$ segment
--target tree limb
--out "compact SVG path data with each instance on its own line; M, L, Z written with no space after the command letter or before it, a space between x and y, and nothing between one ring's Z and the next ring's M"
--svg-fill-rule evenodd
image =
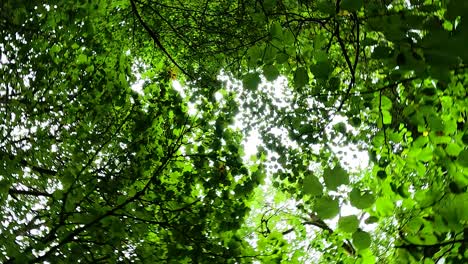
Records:
M457 243L462 243L467 242L463 239L457 239L459 240L455 240L445 241L440 243L432 244L410 244L398 245L394 247L396 248L400 248L407 249L417 247L440 247Z
M159 39L157 35L143 20L137 9L136 5L134 0L129 1L131 2L132 9L138 20L145 30L150 36L158 47L168 58L179 70L187 76L192 79L195 79L182 67L181 67L169 53L162 44Z
M9 189L8 192L11 195L23 195L40 196L49 197L53 197L52 194L45 192L43 192L35 190L23 190L13 189Z

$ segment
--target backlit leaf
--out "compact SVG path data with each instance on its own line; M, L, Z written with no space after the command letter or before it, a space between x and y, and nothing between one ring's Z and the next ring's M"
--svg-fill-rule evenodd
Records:
M281 24L278 22L274 22L270 27L270 33L273 38L282 39L283 35L283 30Z
M270 65L265 65L263 68L263 73L265 77L268 81L273 81L277 79L279 75L279 71L277 69L274 65L268 64Z
M381 197L380 197L376 200L375 205L376 203L376 210L379 214L379 215L383 217L388 216L393 214L394 206L393 202L387 198Z
M338 227L345 232L352 233L356 231L358 229L359 225L359 221L356 215L349 215L351 216L347 216L341 217L338 221Z
M294 75L294 86L297 88L301 88L305 86L309 81L309 77L307 71L304 67L298 67L295 72Z
M337 200L333 199L330 197L322 197L317 200L314 209L318 216L322 219L329 219L335 217L339 212L339 203Z
M312 174L307 174L309 175L305 176L303 184L303 190L304 194L307 194L311 196L321 196L323 193L323 187L322 185L317 178Z
M464 150L460 152L458 156L457 160L460 165L464 167L468 167L468 150Z
M328 189L332 190L336 190L338 186L348 184L349 182L349 176L347 172L340 166L338 165L331 169L327 167L324 171L323 175L325 183Z
M258 73L247 73L243 78L243 84L246 89L251 90L255 90L257 89L259 84L261 81L260 77Z
M352 240L355 247L359 250L363 250L369 248L371 244L371 238L369 234L369 233L366 232L361 230L359 230L352 234Z
M375 197L370 193L368 192L360 193L362 192L358 189L354 188L350 193L349 196L350 201L353 206L359 209L365 209L373 205L375 201Z

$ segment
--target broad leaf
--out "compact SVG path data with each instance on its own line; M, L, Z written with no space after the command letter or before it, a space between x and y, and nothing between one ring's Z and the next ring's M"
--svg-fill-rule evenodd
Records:
M263 68L263 73L265 77L268 81L273 81L277 79L279 75L279 71L277 69L274 65L268 64L270 65L265 65Z
M324 171L323 175L326 187L331 190L336 190L338 186L348 184L349 182L349 176L347 172L340 166L338 165L331 169L327 167Z
M317 177L316 177L312 174L307 174L309 175L305 176L303 184L303 193L311 196L322 196L323 194L323 187Z
M350 201L353 206L359 209L365 209L373 205L375 201L375 197L370 193L368 192L360 193L362 192L358 189L354 188L350 193L349 196Z
M275 22L271 24L270 29L270 33L272 38L282 39L283 35L283 30L281 24L279 22Z
M313 73L316 78L324 80L328 79L329 76L332 70L328 61L329 60L323 60L325 61L321 61L315 64L310 67L311 72Z
M298 67L295 72L294 75L294 86L297 88L301 88L308 84L309 80L308 72L307 72L306 68L302 67Z
M359 225L359 221L356 215L349 215L351 216L347 216L341 217L338 221L338 227L345 232L349 233L353 233L354 232L358 229Z
M379 214L381 216L389 216L393 214L394 206L393 202L387 198L383 197L379 197L376 201L375 203L376 205L376 210Z
M457 160L460 165L464 167L468 167L468 150L464 150L460 152L458 156Z
M361 230L359 230L352 234L352 240L355 247L359 250L363 250L369 248L371 244L371 238L369 234L369 233L366 232Z
M255 90L257 89L259 84L261 81L260 77L258 73L247 73L243 78L243 84L246 89L251 90Z
M317 200L314 209L317 214L317 216L321 218L322 219L329 219L335 217L339 212L339 204L338 200L333 199L330 197L322 197Z

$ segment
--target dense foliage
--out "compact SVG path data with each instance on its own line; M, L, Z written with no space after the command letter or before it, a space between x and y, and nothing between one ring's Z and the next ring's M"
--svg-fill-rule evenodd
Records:
M468 259L468 112L467 79L468 3L463 0L381 0L214 0L168 1L164 0L44 1L3 0L0 7L0 165L0 263L286 263L462 263ZM256 155L246 156L243 144L250 133L258 134Z

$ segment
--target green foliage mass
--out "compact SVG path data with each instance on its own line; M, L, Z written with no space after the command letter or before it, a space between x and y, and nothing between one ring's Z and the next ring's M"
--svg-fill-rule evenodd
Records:
M133 0L45 1L5 0L0 3L0 263L465 263L468 259L468 66L468 3L463 0L430 1L426 0L318 0L166 1ZM246 157L243 142L252 130L260 134L255 155ZM360 151L359 156L348 153L352 148Z

